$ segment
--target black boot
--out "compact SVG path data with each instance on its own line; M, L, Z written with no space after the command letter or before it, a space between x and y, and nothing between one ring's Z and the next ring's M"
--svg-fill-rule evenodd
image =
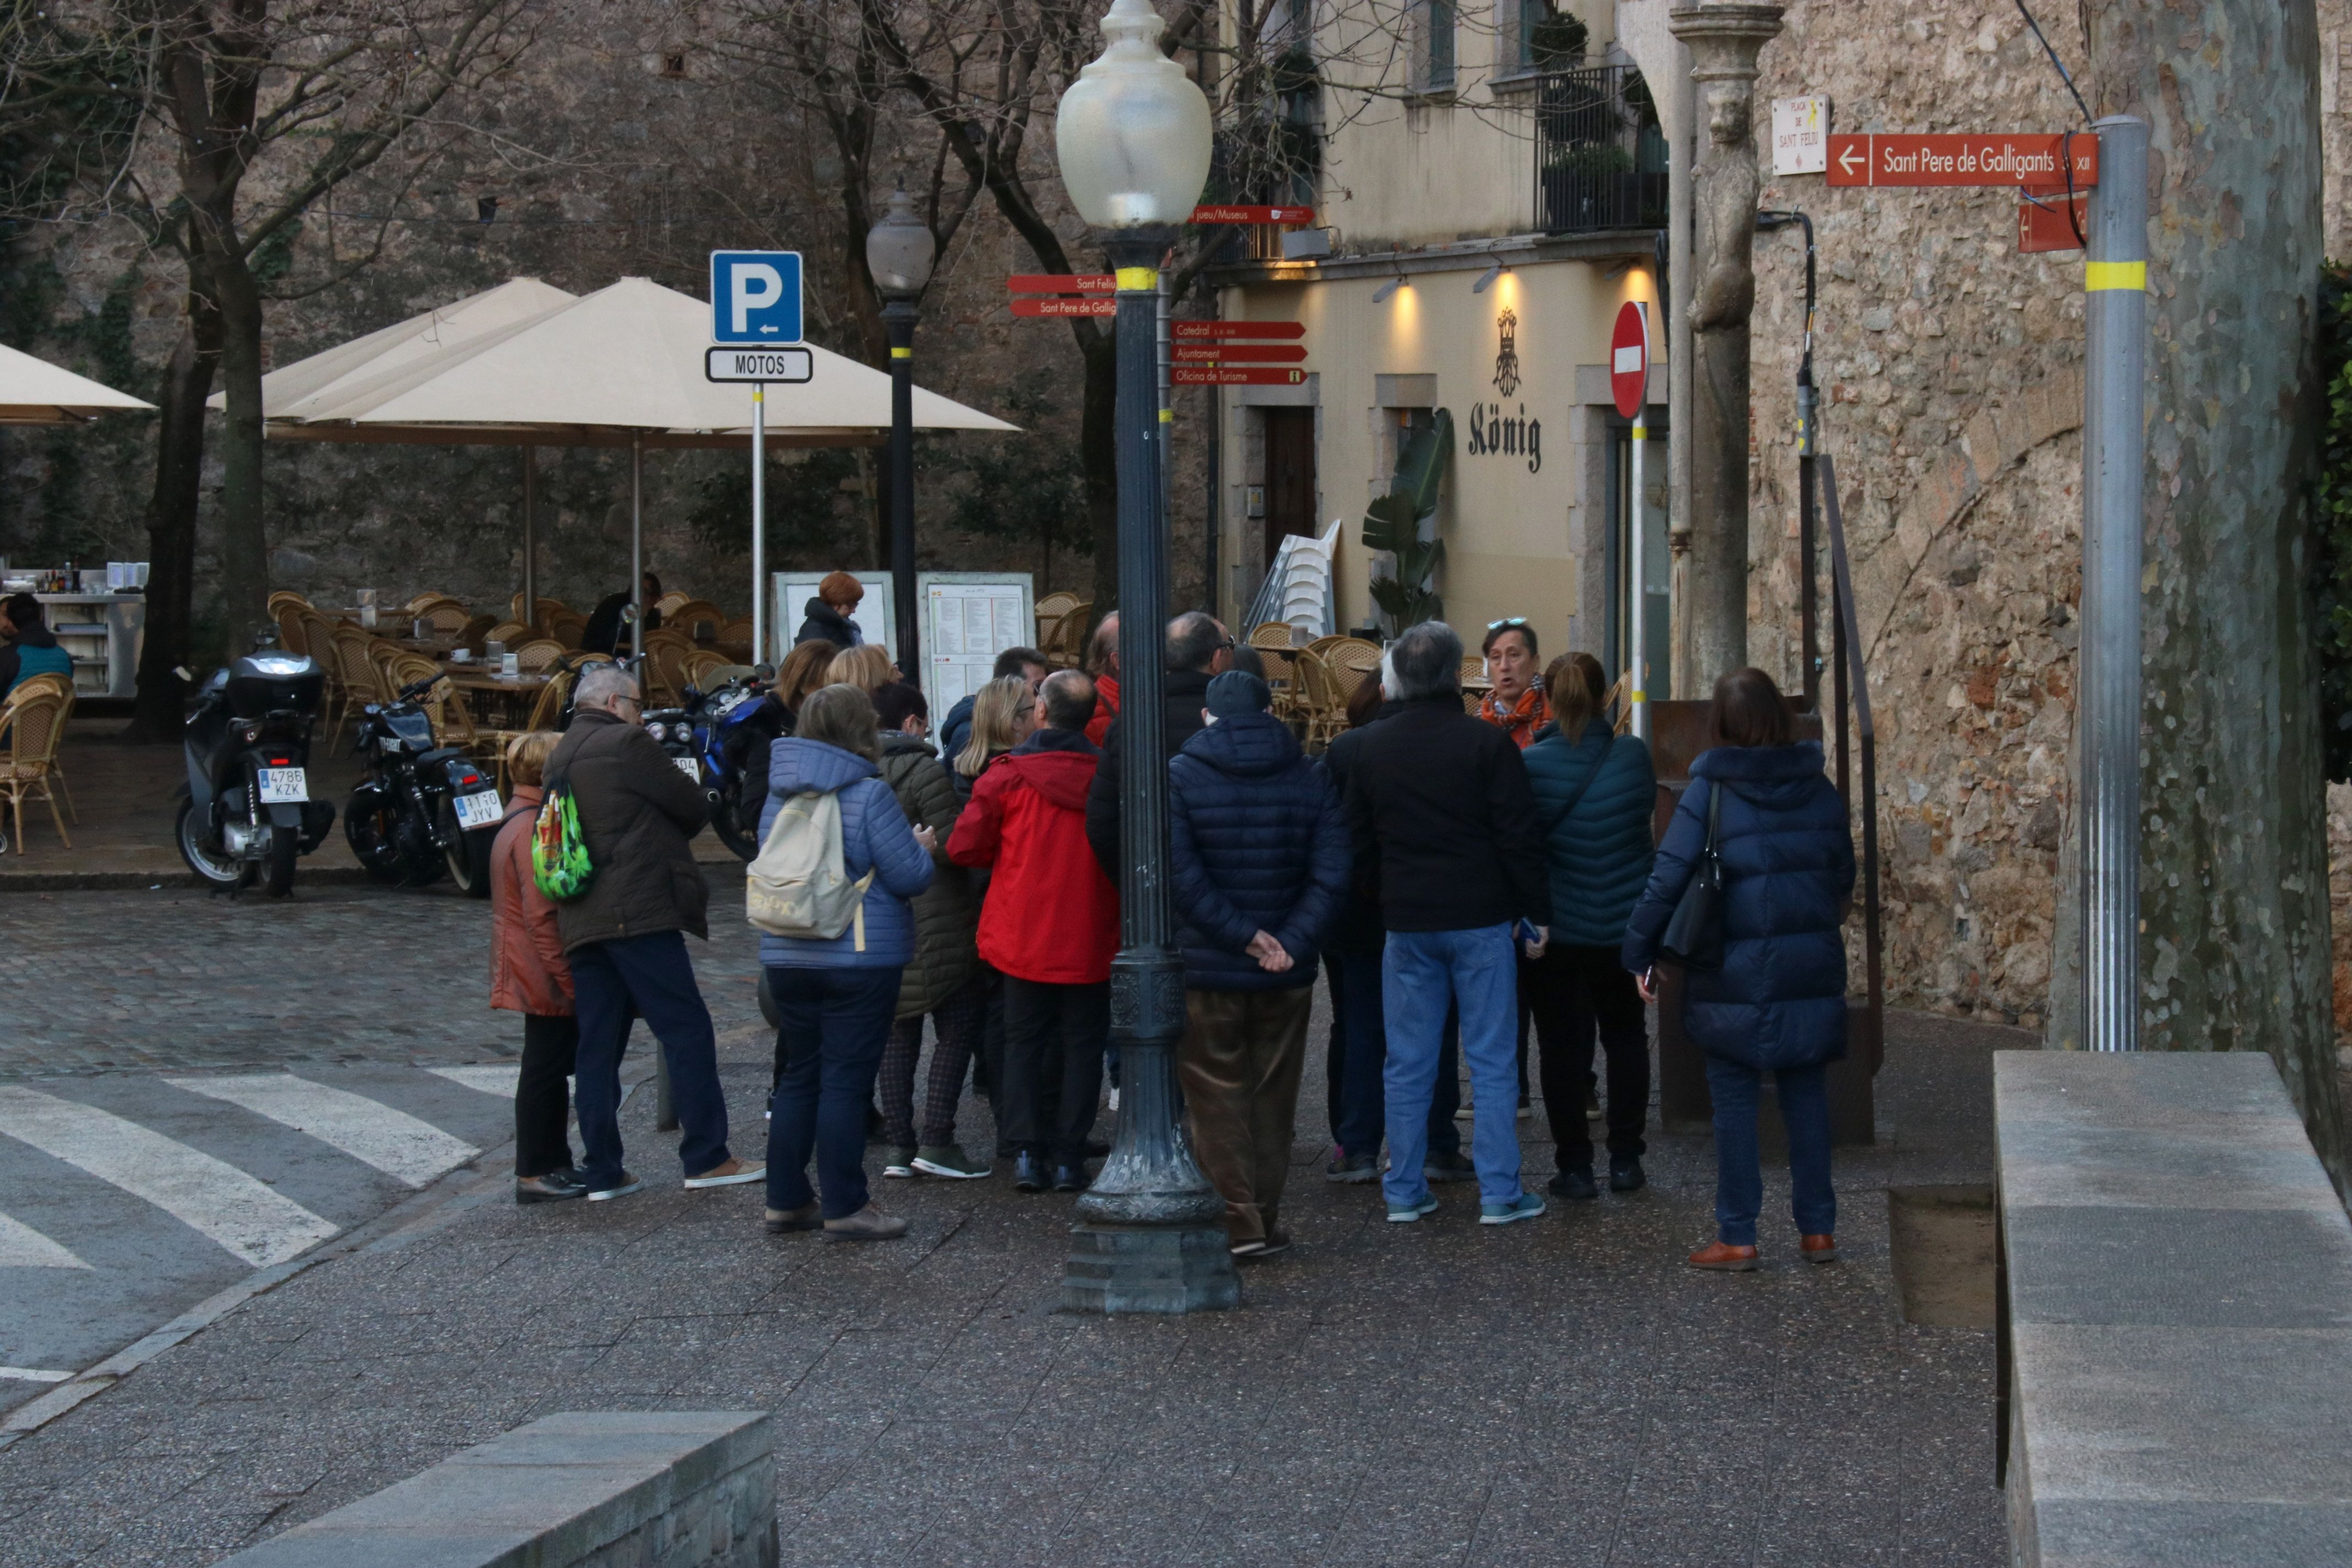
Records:
M1013 1186L1017 1192L1034 1193L1045 1191L1049 1184L1042 1156L1034 1151L1022 1150L1015 1156Z
M1625 1193L1638 1190L1646 1184L1646 1178L1638 1155L1612 1156L1611 1163L1610 1187L1612 1192Z
M1082 1193L1087 1188L1088 1181L1085 1168L1081 1163L1056 1163L1054 1169L1053 1190L1057 1193Z
M1575 1201L1585 1201L1598 1199L1598 1188L1589 1170L1561 1169L1549 1184L1549 1190L1560 1197Z

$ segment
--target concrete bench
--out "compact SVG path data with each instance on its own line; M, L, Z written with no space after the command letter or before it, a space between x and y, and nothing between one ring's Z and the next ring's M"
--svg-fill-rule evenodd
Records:
M2289 1565L2352 1563L2352 1425L2344 1405L2352 1380L2352 1228L2268 1058L2259 1054L2000 1052L1994 1062L2000 1221L2002 1458L2014 1561L2028 1565L2246 1563Z
M778 1561L771 1417L764 1412L598 1412L555 1414L454 1456L432 1468L226 1559L221 1568L776 1568Z

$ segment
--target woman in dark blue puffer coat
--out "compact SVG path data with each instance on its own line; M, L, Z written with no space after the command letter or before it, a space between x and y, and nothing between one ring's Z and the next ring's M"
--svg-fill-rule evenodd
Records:
M1757 1267L1756 1222L1762 1203L1756 1123L1763 1072L1774 1072L1790 1147L1793 1213L1805 1258L1828 1263L1835 1255L1826 1066L1846 1049L1846 978L1843 923L1856 874L1847 811L1824 773L1820 742L1795 741L1792 717L1769 676L1749 668L1721 677L1712 696L1717 730L1725 743L1694 759L1690 784L1660 847L1653 877L1630 921L1621 957L1651 998L1660 940L1702 856L1711 800L1719 792L1717 846L1723 874L1724 963L1719 971L1685 973L1684 1029L1706 1055L1718 1151L1717 1241L1688 1258L1696 1267L1743 1271Z

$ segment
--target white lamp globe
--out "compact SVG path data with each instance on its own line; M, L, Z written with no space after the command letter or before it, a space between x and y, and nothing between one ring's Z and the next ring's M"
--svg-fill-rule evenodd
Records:
M877 289L887 300L911 300L920 295L929 279L935 258L935 243L929 229L916 213L902 184L889 198L885 215L869 232L866 243L866 260Z
M1115 0L1100 24L1107 41L1103 54L1086 66L1059 102L1055 147L1064 184L1078 213L1094 227L1109 229L1187 222L1207 180L1213 152L1212 117L1208 102L1197 85L1157 47L1164 24L1146 0Z

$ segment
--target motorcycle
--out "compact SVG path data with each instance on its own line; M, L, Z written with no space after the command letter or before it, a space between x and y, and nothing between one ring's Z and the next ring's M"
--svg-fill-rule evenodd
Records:
M691 755L696 761L695 775L704 786L713 830L730 851L747 862L757 854L759 816L765 800L742 801L745 763L751 745L766 745L773 737L754 722L765 706L766 679L755 673L732 679L705 694L689 688L685 707L646 715L648 727L662 723L656 735L675 758Z
M310 799L306 780L311 733L323 689L324 674L310 658L279 650L273 637L264 632L251 652L215 673L199 687L197 704L185 721L184 751L187 779L178 791L174 840L190 868L216 889L237 891L260 875L267 893L278 898L291 890L298 858L321 844L335 819L332 802Z
M355 743L366 768L344 810L347 839L367 875L376 882L403 887L425 887L446 874L468 898L488 897L491 855L504 807L494 783L461 748L436 745L430 717L420 702L442 677L436 676L402 687L394 703L365 706Z

